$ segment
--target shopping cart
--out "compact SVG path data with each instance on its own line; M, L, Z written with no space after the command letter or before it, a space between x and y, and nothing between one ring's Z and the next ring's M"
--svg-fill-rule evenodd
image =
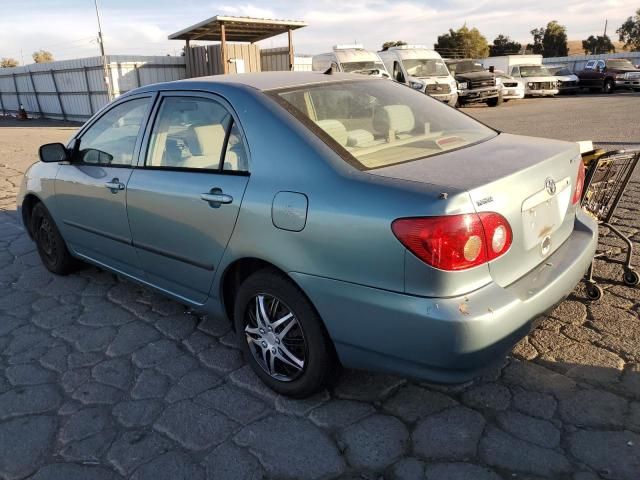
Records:
M624 242L626 247L626 257L624 261L611 258L611 251L598 251L593 259L605 258L609 261L623 265L624 272L622 279L627 286L636 286L640 281L640 277L630 264L633 251L633 244L630 239L619 230L612 222L612 218L630 180L634 170L640 158L640 150L629 151L621 150L606 152L602 149L584 153L582 156L586 171L581 205L585 210L596 218L599 225L607 228ZM594 263L593 260L586 275L586 292L589 299L598 300L602 295L602 289L593 278Z

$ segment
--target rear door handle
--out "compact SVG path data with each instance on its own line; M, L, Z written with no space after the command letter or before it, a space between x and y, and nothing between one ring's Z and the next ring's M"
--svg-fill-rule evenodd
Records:
M109 189L114 193L118 191L126 189L124 184L120 182L118 178L115 178L108 182L105 183L105 187Z
M211 206L218 206L222 204L229 204L233 202L233 197L229 195L223 193L220 188L213 188L210 192L201 194L200 197L203 200L213 205Z

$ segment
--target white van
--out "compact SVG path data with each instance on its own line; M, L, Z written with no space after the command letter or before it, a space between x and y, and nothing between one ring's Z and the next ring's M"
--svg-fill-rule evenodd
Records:
M326 71L333 67L335 71L350 73L355 73L390 78L390 76L379 56L374 52L365 50L363 46L359 44L352 45L335 45L332 52L315 55L312 58L312 71Z
M553 96L559 93L558 86L558 81L542 62L542 55L530 54L524 55L510 55L491 57L485 58L481 60L485 68L490 69L501 70L512 77L520 80L525 84L525 96Z
M423 91L437 99L455 106L458 96L456 82L439 53L419 45L404 45L377 52L394 80L408 85L417 90Z

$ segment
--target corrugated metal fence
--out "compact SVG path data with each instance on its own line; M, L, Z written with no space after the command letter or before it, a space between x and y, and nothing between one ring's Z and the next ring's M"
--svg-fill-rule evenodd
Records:
M79 121L84 121L109 102L108 94L104 78L104 70L101 57L91 57L75 60L59 61L43 64L36 64L20 67L0 69L0 114L5 115L18 113L21 104L30 116ZM111 55L106 57L109 77L115 97L137 87L154 83L181 79L186 77L185 62L184 57Z
M635 64L640 64L640 52L621 52L617 53L592 55L580 55L561 57L551 57L543 59L543 64L566 64L570 70L574 72L582 70L589 60L620 58L628 59Z

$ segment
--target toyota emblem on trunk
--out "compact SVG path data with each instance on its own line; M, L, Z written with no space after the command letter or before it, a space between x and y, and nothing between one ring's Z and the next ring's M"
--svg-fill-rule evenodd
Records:
M545 181L545 188L549 195L554 195L556 192L556 185L555 181L551 178L547 178Z

